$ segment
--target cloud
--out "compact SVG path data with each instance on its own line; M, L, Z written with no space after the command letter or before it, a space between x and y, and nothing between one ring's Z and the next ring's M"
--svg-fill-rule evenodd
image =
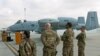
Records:
M100 15L100 0L0 0L0 22L4 23L5 25L6 26L1 25L1 27L6 27L13 24L14 23L18 20L25 20L23 19L31 20L35 20L35 21L40 19L48 17L51 18L56 18L60 16L64 16L77 18L79 16L83 16L87 17L87 12L91 10L94 10L98 12L98 17L100 18L99 15ZM24 8L26 8L26 19L24 16ZM99 18L99 22L100 20Z
M6 16L10 16L13 12L10 8L3 8L1 9L0 10L0 15Z

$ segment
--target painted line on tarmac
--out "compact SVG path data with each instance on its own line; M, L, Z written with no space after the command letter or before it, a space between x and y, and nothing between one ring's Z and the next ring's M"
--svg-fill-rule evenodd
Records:
M19 56L19 54L16 48L14 47L10 44L6 42L4 42L7 47L16 55L14 56Z

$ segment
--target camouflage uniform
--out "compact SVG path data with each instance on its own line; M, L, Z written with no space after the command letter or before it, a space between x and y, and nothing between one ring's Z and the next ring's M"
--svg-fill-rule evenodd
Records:
M78 56L85 56L84 49L85 51L85 40L86 36L85 32L83 32L79 34L76 38L78 41Z
M2 34L2 41L6 42L7 41L8 33L5 31L3 31Z
M66 30L63 35L61 39L62 39L63 43L63 56L73 56L73 39L74 33L72 29L70 28Z
M29 40L23 40L21 44L19 46L19 56L36 56L36 46L35 42L31 41L33 40L27 39Z
M43 56L56 56L57 53L56 48L59 43L60 40L57 34L57 33L52 30L48 31L49 30L45 30L41 35L41 39L44 46L43 51Z

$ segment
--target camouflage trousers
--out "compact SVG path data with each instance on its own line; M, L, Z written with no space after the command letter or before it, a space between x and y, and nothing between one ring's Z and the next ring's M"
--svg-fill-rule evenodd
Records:
M73 46L66 46L64 47L63 48L63 56L73 56Z
M56 56L57 52L55 48L48 48L44 47L43 50L43 56Z
M78 56L85 56L84 49L85 51L85 46L78 46Z

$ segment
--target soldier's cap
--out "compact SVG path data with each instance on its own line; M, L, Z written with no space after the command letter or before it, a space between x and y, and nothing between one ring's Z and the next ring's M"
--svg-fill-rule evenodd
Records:
M81 26L80 29L86 29L86 27L85 26Z

